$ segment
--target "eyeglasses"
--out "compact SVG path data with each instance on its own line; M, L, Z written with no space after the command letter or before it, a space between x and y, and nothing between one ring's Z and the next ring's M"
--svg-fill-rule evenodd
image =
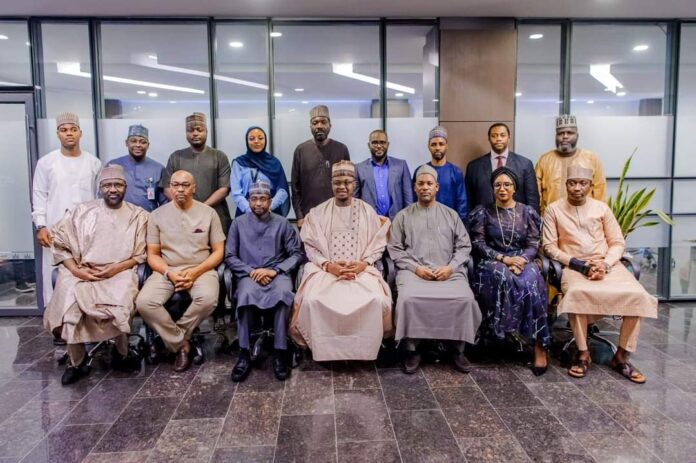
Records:
M382 140L374 140L369 142L371 143L369 144L376 145L387 145L388 143L388 141Z
M343 186L347 187L352 185L355 182L351 180L349 181L332 181L332 185L338 187Z
M171 182L170 185L171 188L175 190L180 188L187 189L193 185L189 182Z
M104 190L116 189L119 190L124 189L126 188L126 184L122 182L113 182L111 183L102 183L100 184L100 188Z
M494 189L500 189L502 188L509 189L511 188L515 185L511 182L504 182L500 183L494 183L493 185Z

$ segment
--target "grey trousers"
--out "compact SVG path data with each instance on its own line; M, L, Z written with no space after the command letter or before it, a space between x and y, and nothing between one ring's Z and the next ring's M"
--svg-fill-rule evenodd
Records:
M289 312L288 306L283 303L279 303L274 308L261 310L253 306L245 306L237 308L237 332L240 348L249 349L250 345L249 335L254 319L255 311L260 311L265 314L269 314L273 313L274 321L274 349L283 350L287 349L287 323Z

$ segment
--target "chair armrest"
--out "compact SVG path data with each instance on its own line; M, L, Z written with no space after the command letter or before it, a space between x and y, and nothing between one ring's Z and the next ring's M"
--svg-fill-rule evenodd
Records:
M152 271L147 263L142 263L137 265L136 272L138 280L138 288L142 288L144 284L147 279L152 273Z
M59 267L57 266L52 270L51 277L51 282L52 288L56 288L55 287L57 280L59 271ZM46 305L48 301L45 301Z
M396 272L396 268L394 262L388 254L389 253L385 252L382 257L381 262L383 266L383 269L381 269L383 277L387 283L391 290L395 289Z
M560 291L563 268L562 264L558 261L551 259L546 256L539 254L536 260L542 274L546 282Z
M225 267L223 274L223 278L224 292L228 297L230 301L234 300L233 298L235 290L234 283L233 273L231 269Z
M620 258L620 261L630 273L632 273L636 280L639 280L640 276L640 265L636 265L633 260L631 256L625 255Z
M474 261L473 257L470 256L467 262L467 275L469 283L474 281L474 270L475 268Z
M296 292L301 283L303 277L305 264L306 263L302 263L296 268L296 272L294 278L294 289Z

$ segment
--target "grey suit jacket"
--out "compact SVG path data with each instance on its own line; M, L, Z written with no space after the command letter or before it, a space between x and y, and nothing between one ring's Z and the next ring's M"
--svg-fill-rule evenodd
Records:
M467 167L465 178L467 193L471 210L479 205L488 205L494 202L493 190L490 181L492 170L490 152L470 162ZM514 196L514 200L528 205L538 212L540 203L539 194L537 187L535 171L531 160L518 154L509 151L506 166L518 176L519 184Z
M388 188L390 201L389 217L391 221L399 211L413 203L413 187L411 183L411 175L406 161L388 155ZM371 157L355 165L356 167L356 188L354 193L354 197L361 199L374 207L376 206L376 187L372 162Z

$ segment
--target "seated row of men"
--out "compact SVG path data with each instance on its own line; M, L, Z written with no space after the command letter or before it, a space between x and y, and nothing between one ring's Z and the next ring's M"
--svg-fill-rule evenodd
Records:
M86 374L83 343L117 338L115 367L131 367L124 341L134 309L159 333L167 348L176 353L175 370L184 371L191 363L191 332L217 306L219 286L215 268L224 258L237 280L235 299L241 353L232 373L232 380L242 381L251 369L248 334L253 310L273 310L275 333L273 366L277 379L287 378L285 323L293 304L290 334L296 344L310 348L315 361L375 359L384 336L393 333L404 351L404 372L416 372L420 362L418 344L425 340L448 341L456 370L469 371L464 346L475 341L484 310L484 331L498 337L516 331L536 344L533 372L543 374L547 366L546 349L550 339L546 316L546 287L534 264L540 241L540 220L533 208L513 200L519 183L516 174L505 166L495 170L489 178L496 202L475 209L470 216L476 269L473 293L467 281L466 266L472 246L465 227L457 212L437 202L438 172L427 164L416 171L414 187L418 201L399 212L391 224L364 201L354 198L355 166L346 160L332 166L332 198L309 210L300 233L308 261L297 294L293 296L289 273L302 261L301 244L288 220L271 212L271 187L266 181L252 184L247 195L251 210L233 222L227 241L215 210L193 199L196 183L190 172L176 171L169 182L175 200L149 214L123 200L127 185L121 166L105 167L99 175L102 198L75 206L52 230L56 265L62 263L55 296L49 302L45 316L46 327L66 340L71 361L62 379L68 385ZM547 207L543 229L543 252L572 269L563 273L563 300L558 311L569 314L580 354L568 373L579 378L586 374L590 361L586 343L587 323L599 316L616 314L624 316L618 348L611 365L632 381L641 383L646 380L628 361L628 352L635 350L640 317L656 317L656 303L618 262L625 246L617 223L606 204L587 197L592 185L592 170L572 165L567 169L566 196ZM375 267L386 249L397 266L397 300L392 324L391 290ZM193 303L175 323L163 305L175 291L189 291ZM146 258L153 272L138 294L134 267Z

